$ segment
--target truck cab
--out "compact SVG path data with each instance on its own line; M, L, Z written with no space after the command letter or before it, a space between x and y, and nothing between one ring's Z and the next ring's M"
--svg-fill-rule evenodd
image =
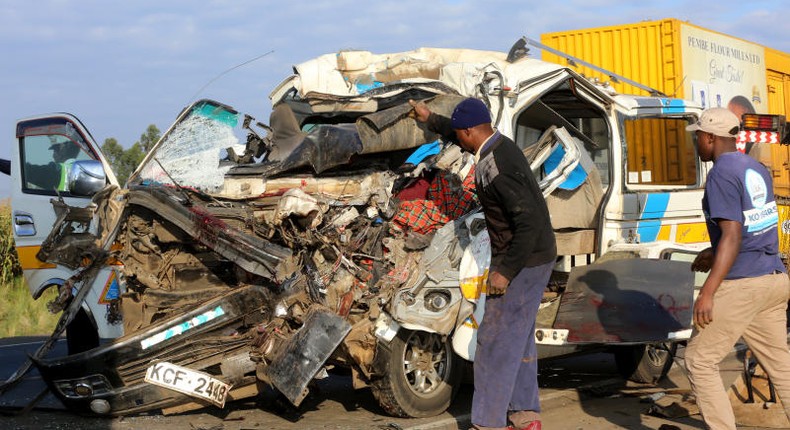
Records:
M58 216L51 200L61 200L66 206L83 207L91 204L91 196L107 185L117 186L117 181L99 146L85 127L76 117L66 112L26 118L18 121L10 169L12 179L11 196L13 231L16 248L27 284L34 299L38 299L48 288L69 289L66 283L75 273L74 269L40 260L37 255L43 242L52 230ZM70 354L96 347L100 338L114 338L123 334L122 325L108 322L112 302L118 299L120 294L119 271L117 266L104 268L96 279L80 309L67 328L67 338ZM63 309L74 291L60 291L60 296L53 305Z
M527 156L539 181L546 181L567 166L542 163L548 147L576 148L580 152L555 158L571 159L572 166L563 184L549 186L544 190L565 269L592 262L613 248L650 248L644 256L658 257L656 245L692 254L709 245L701 203L705 177L710 166L697 158L694 145L694 135L684 129L702 113L702 107L694 102L661 95L639 96L616 93L608 83L585 79L571 69L532 59L521 59L512 63L469 64L461 62L444 66L446 81L456 85L455 89L464 95L483 98L491 110L495 128L514 140ZM302 79L300 93L325 90L306 86L314 83ZM354 65L353 52L346 52L346 63ZM272 98L275 103L280 95L275 91Z

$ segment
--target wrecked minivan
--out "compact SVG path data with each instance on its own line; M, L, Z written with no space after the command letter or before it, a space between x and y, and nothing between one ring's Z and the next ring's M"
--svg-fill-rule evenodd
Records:
M676 99L618 95L564 67L521 56L485 51L425 48L390 55L355 50L325 55L296 66L293 74L271 93L273 108L268 125L217 101L201 100L186 108L133 174L124 189L110 185L95 194L87 209L60 205L58 221L38 258L79 272L70 292L91 286L90 278L111 260L123 262L119 277L124 286L112 313L125 334L97 348L60 358L36 358L35 365L52 390L70 411L119 415L157 409L172 413L257 395L260 386L272 386L298 407L313 381L335 366L350 369L355 387L369 387L383 409L392 415L417 417L437 415L448 407L460 383L463 361L474 359L476 329L484 311L489 240L474 192L474 159L413 119L409 100L424 100L433 111L447 116L464 97L480 97L490 108L495 126L524 150L548 203L560 255L541 304L535 334L541 359L596 349L612 351L625 375L651 383L668 371L675 343L688 337L695 281L687 261L708 242L706 236L686 234L705 225L699 206L705 167L693 158L694 182L634 181L626 155L629 145L670 142L693 155L693 139L684 126L698 117L699 107Z

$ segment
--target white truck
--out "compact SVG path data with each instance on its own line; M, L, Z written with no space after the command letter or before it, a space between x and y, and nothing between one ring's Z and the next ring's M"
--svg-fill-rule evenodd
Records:
M70 410L117 415L158 408L173 412L255 394L256 381L268 382L298 406L310 382L329 365L350 367L356 386L368 386L388 413L406 416L429 416L447 408L458 385L462 359L473 360L475 328L482 309L485 243L469 183L471 156L440 140L409 116L409 99L426 100L435 112L447 114L461 97L480 97L490 108L495 127L523 148L540 182L551 213L560 255L538 316L536 335L542 359L587 350L612 350L625 376L650 383L663 375L672 363L673 345L689 336L695 280L688 263L708 241L700 203L707 166L696 160L692 134L684 130L702 111L698 105L667 97L618 95L564 67L526 57L523 41L508 52L424 48L392 54L351 51L328 54L303 63L271 93L273 111L268 126L216 101L202 100L186 108L121 189L115 189L113 175L87 131L71 116L57 115L20 121L13 164L15 236L28 270L50 270L58 275L30 275L32 292L69 281L70 269L82 273L75 296L88 294L83 308L103 338L119 333L102 312L123 315L124 336L79 355L35 361L40 373ZM25 167L64 139L79 146L89 160L70 162L67 194L92 194L97 183L110 185L94 196L89 209L79 210L88 200L67 200L44 252L35 251L54 216L44 219L45 201L60 193L32 186ZM648 181L650 174L628 165L625 154L632 145L655 145L671 140L684 153L667 156L667 181ZM197 374L212 390L161 380L162 369ZM691 163L693 180L671 180L681 158ZM104 288L121 278L125 282L112 296ZM461 196L469 206L446 205ZM102 301L121 301L108 309ZM113 267L110 256L124 263Z
M33 297L37 299L48 288L64 289L52 307L57 311L64 308L72 293L66 281L75 275L74 269L61 265L44 262L37 258L42 243L49 234L57 219L55 208L51 202L60 198L66 206L83 207L90 204L92 195L106 185L118 186L114 173L90 133L76 117L65 112L26 118L18 121L10 165L12 218L15 245L24 276ZM76 353L98 346L100 338L112 339L124 334L119 319L113 317L112 306L120 298L121 288L119 265L103 267L66 331L69 353ZM68 187L68 182L81 183L80 187Z

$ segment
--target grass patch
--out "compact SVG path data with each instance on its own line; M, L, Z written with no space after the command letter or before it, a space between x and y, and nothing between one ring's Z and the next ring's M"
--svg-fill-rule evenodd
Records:
M11 215L11 208L8 200L0 200L0 285L10 284L14 278L22 274L22 270L17 255L14 244Z
M7 200L0 202L0 337L36 335L49 335L54 330L60 315L50 313L45 305L57 297L57 288L50 288L38 299L34 301L24 280L14 244L11 220L11 209Z
M61 314L52 314L47 309L46 304L57 297L57 288L51 288L44 292L38 300L33 300L29 290L22 276L13 278L11 282L0 285L0 337L39 335L48 335L52 333Z

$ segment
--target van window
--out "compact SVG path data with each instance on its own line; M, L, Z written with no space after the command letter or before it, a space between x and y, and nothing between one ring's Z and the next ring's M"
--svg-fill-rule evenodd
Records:
M17 135L19 143L20 159L22 164L22 191L29 194L57 195L57 193L68 194L67 173L72 163L77 160L97 159L87 151L86 141L69 120L65 118L47 118L47 119L19 122L17 130Z
M698 163L693 140L693 134L684 130L689 120L682 118L626 118L623 123L623 128L627 153L627 184L632 185L666 185L687 186L696 185L698 180Z

